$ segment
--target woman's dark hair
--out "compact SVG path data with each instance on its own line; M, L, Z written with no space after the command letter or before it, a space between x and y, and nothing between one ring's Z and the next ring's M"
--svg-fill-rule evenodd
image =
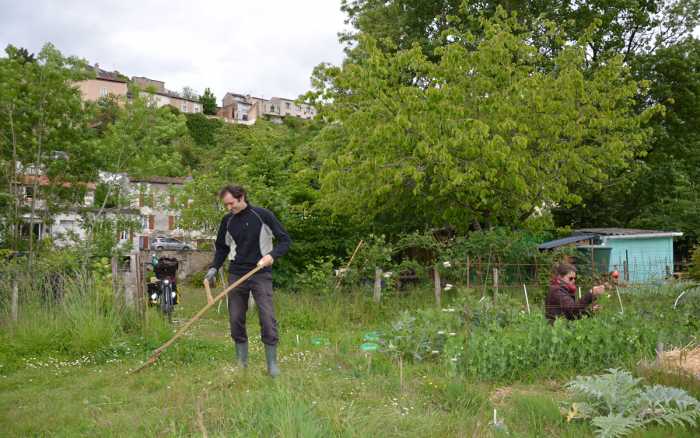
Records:
M247 199L246 194L246 190L242 186L232 185L228 185L220 188L218 195L220 199L227 193L231 195L235 198L239 200L243 199L243 198Z
M563 277L567 274L572 272L575 273L577 272L576 267L571 264L563 262L555 266L554 271L555 276Z

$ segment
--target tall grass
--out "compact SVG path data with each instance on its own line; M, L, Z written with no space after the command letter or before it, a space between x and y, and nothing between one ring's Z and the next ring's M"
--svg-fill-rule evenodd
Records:
M75 269L63 272L37 269L30 273L22 266L5 266L2 272L3 280L0 285L0 358L10 363L17 362L23 357L55 354L73 357L108 350L128 338L137 337L156 343L172 333L170 326L158 317L151 317L148 324L133 308L117 305L109 279L87 269ZM17 319L13 320L10 307L12 287L17 284L19 302Z

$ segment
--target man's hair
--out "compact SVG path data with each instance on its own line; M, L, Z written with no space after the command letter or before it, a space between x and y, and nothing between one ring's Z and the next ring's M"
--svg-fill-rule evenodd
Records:
M563 262L555 266L554 270L554 274L557 276L563 277L569 273L575 273L577 272L576 267L571 264Z
M238 200L240 200L244 198L247 199L246 190L242 186L234 185L226 185L220 189L218 194L219 198L223 198L224 195L228 193Z

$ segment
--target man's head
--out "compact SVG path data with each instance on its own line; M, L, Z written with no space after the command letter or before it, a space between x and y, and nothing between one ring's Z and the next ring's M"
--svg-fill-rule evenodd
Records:
M247 204L246 192L243 187L234 185L228 185L221 188L219 192L219 196L227 210L233 212L234 214L239 212L246 208Z

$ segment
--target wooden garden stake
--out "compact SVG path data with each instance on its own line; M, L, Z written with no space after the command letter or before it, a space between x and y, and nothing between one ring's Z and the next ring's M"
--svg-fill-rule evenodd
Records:
M381 283L382 275L382 271L379 267L375 268L375 278L374 285L373 298L374 302L379 303L381 299L381 291L382 287Z
M466 273L467 285L467 289L471 288L470 287L470 257L468 254L467 259Z
M154 352L145 363L130 373L134 374L146 368L154 363L163 351L169 347L179 338L207 311L218 301L225 297L229 292L245 282L256 273L264 267L261 265L256 267L230 285L215 297L212 302L208 303L180 328L172 338L158 348ZM205 282L208 288L208 282L205 278Z
M403 364L402 355L399 355L399 365L400 385L400 389L403 394L404 388L404 383Z
M18 319L18 298L19 294L18 289L18 283L16 279L13 279L12 284L11 307L11 313L12 321L16 322Z
M357 253L361 246L363 245L364 241L361 239L352 254L345 268L344 272L339 274L338 278L335 285L335 289L336 291L339 287L342 281L343 276L347 273L349 268Z
M494 295L494 303L499 292L499 273L498 268L493 268L493 275Z
M620 296L618 287L616 286L615 288L619 303L620 307L620 313L623 314L624 314L624 311L621 299L621 296Z
M528 313L529 316L531 313L529 302L529 300L526 286L527 285L523 284L524 293L525 297L526 305Z
M434 268L434 292L437 306L441 308L441 281L439 271L437 265Z

